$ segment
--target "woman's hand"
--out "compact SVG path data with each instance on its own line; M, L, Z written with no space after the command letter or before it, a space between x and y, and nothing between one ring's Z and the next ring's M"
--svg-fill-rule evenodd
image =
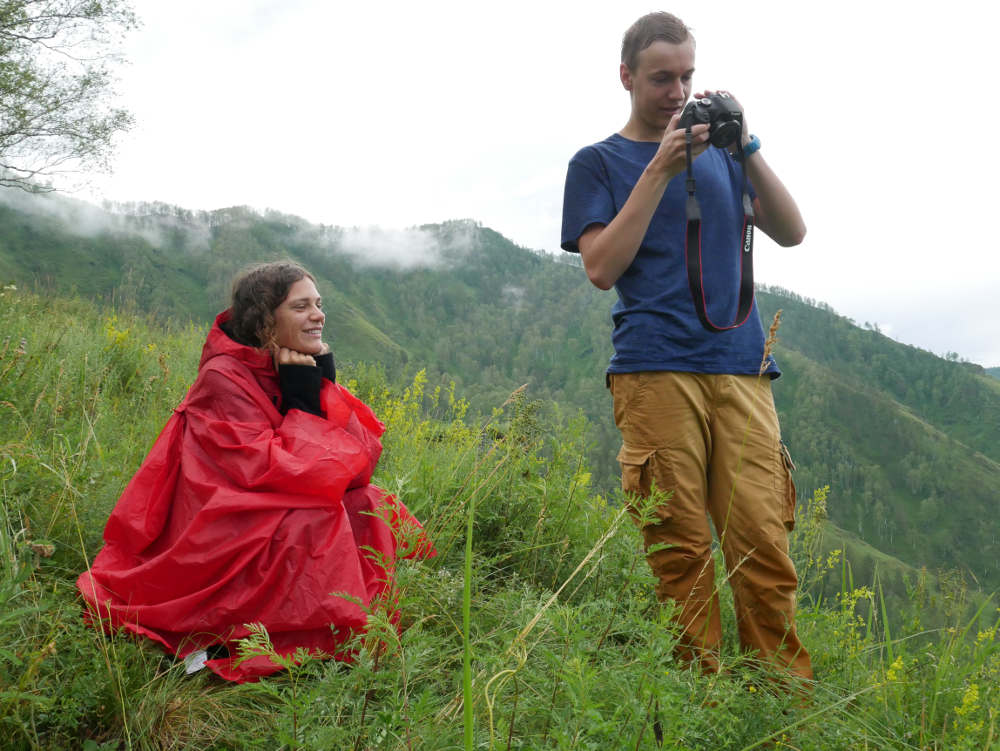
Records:
M280 346L274 354L274 362L276 370L281 365L298 365L317 366L313 356ZM325 350L329 352L329 347L324 343ZM317 354L323 354L322 352Z

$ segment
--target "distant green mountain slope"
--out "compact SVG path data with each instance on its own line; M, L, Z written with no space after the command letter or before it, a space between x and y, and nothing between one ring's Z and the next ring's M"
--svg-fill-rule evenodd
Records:
M851 320L838 315L827 306L812 304L786 290L758 291L758 298L762 315L769 319L778 308L783 308L787 326L782 326L780 333L781 349L792 349L864 389L881 392L970 447L1000 462L1000 385L988 377L984 369L974 364L945 360L921 349L893 341L873 328L861 328Z
M603 375L610 353L610 308L616 295L593 288L571 255L555 258L515 246L498 233L468 221L430 225L374 241L350 229L314 226L294 217L235 208L214 212L189 212L165 205L133 207L133 216L102 215L91 208L86 236L70 211L37 215L0 206L0 279L137 306L160 315L206 322L223 306L233 271L252 261L291 256L314 271L327 302L330 331L338 360L379 362L394 379L426 367L431 378L455 380L465 396L486 413L525 382L530 396L553 408L583 411L591 425L591 462L598 487L614 487L618 443ZM858 326L829 309L780 290L761 290L757 298L765 320L783 308L777 355L785 374L773 384L785 436L798 465L797 480L803 495L830 484L830 521L914 566L967 568L989 589L1000 589L1000 528L995 515L1000 488L1000 382L975 365L948 361Z
M812 361L794 350L782 350L785 374L775 386L776 401L782 418L784 435L798 464L797 483L804 489L831 484L830 517L841 527L853 531L869 543L908 562L933 567L971 568L977 576L999 581L1000 531L993 510L1000 495L1000 464L963 443L881 392Z

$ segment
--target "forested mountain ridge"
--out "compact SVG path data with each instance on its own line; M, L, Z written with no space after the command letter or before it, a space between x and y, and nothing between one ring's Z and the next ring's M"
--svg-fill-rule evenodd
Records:
M967 548L983 546L982 569L971 568L995 582L1000 528L993 512L1000 497L1000 384L977 366L940 358L919 349L890 340L873 328L861 328L824 306L815 306L793 295L762 292L758 295L762 313L781 306L787 325L782 325L779 353L785 375L773 387L785 437L799 463L798 484L805 488L832 485L831 519L880 549L909 562L937 561L961 569L970 559Z
M338 360L380 362L390 377L401 379L424 367L433 381L456 380L459 391L486 413L524 382L531 397L564 410L581 409L591 423L593 479L598 487L613 487L618 440L602 375L610 353L610 310L615 294L593 289L571 255L555 258L515 246L496 232L467 221L449 222L373 239L349 228L315 226L291 216L237 209L198 213L159 204L131 207L129 216L115 215L67 202L61 215L0 205L0 281L137 306L158 315L206 323L222 308L233 271L250 262L291 256L316 273L328 312L328 328ZM760 289L757 299L766 322L779 307L784 310L776 353L785 375L773 384L785 436L798 465L797 480L802 495L829 483L829 514L834 523L914 566L968 568L988 590L1000 587L1000 529L993 514L1000 494L1000 382L974 367L894 342L871 328L859 327L828 308L781 290Z

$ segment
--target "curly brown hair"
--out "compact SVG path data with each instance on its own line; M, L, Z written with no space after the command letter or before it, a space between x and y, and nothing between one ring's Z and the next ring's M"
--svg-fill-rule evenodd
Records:
M303 278L308 278L315 282L315 278L299 264L290 261L256 264L244 270L235 278L232 286L231 303L230 334L237 341L248 346L271 349L276 348L274 311L286 298L292 285Z

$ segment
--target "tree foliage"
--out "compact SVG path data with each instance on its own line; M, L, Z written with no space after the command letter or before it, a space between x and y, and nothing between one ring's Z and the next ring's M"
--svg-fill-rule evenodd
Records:
M133 120L126 110L108 105L115 93L113 69L119 58L113 49L123 33L136 27L136 19L126 0L0 0L0 186L15 187L37 192L53 189L47 181L58 175L106 169L114 135L129 128Z

